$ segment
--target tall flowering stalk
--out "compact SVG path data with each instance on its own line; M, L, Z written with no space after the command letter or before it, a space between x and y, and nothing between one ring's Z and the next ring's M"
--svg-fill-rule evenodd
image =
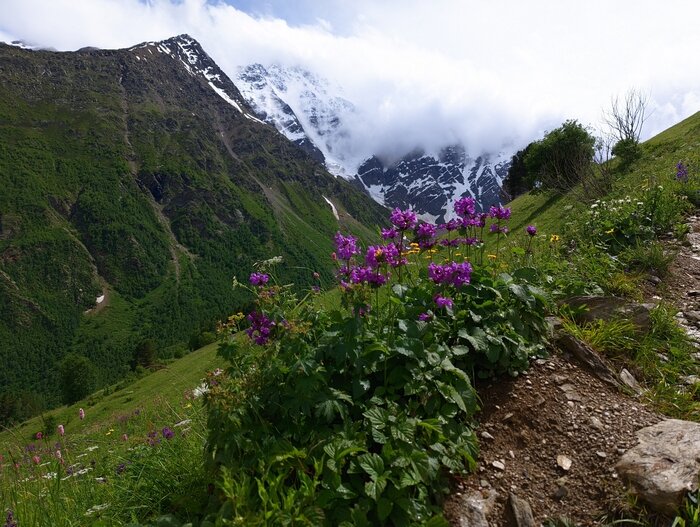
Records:
M497 233L496 250L496 258L500 257L500 245L501 235L506 235L509 231L508 227L501 223L511 218L511 209L503 207L499 205L490 207L489 215L491 218L496 220L496 222L490 226L490 233Z
M402 211L401 209L395 207L390 216L390 221L394 227L393 231L397 232L394 236L399 238L398 250L399 256L398 254L399 259L403 258L404 250L403 242L405 232L415 227L417 223L417 217L415 213L408 209ZM401 284L401 270L399 267L398 272L398 280Z

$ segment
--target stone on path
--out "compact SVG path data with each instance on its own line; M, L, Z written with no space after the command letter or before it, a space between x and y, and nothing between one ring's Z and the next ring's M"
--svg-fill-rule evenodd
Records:
M529 502L518 497L513 493L509 494L511 510L515 519L516 527L534 527L535 525L532 511Z
M616 465L616 469L622 478L627 481L641 498L657 511L671 515L681 504L686 493L697 490L700 473L700 424L682 420L668 419L649 427L642 428L637 433L639 444L626 452Z

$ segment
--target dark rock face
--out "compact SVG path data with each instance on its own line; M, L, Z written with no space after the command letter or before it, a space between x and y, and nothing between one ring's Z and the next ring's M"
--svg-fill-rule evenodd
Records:
M500 183L507 173L509 162L504 156L493 160L487 155L471 158L462 146L454 145L443 149L436 157L417 150L397 162L386 166L378 157L374 156L361 165L358 171L358 176L373 197L390 207L411 208L424 217L431 217L436 221L441 222L452 216L452 208L455 201L464 196L471 196L475 198L481 211L487 210L490 206L500 202Z

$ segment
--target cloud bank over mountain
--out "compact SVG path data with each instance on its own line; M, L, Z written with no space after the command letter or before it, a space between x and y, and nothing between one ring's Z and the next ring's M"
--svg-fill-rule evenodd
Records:
M233 79L237 68L254 62L305 67L344 89L341 94L356 106L356 114L345 122L356 158L378 152L391 159L418 145L429 151L461 141L475 153L518 148L571 117L595 127L611 97L633 87L650 94L652 113L643 132L646 138L700 109L700 73L695 55L700 46L700 35L685 22L700 19L700 3L672 0L661 6L653 1L635 1L570 3L554 0L485 2L450 0L389 0L384 2L328 0L270 1L233 0L229 3L200 0L89 0L5 0L0 15L0 40L20 39L35 45L71 51L88 45L112 49L189 32Z

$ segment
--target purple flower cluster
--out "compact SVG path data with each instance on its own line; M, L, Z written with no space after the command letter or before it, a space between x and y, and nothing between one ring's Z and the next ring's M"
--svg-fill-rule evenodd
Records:
M533 237L535 236L537 232L537 228L533 225L528 225L525 230L526 230L526 232L529 236Z
M465 218L470 217L475 215L476 207L476 201L471 197L463 197L456 201L454 205L454 210L457 215L461 218Z
M369 246L365 255L365 263L372 268L377 268L381 263L386 263L395 268L406 263L405 259L400 257L399 249L394 243L390 243L384 246Z
M434 298L435 305L439 308L452 308L453 306L453 301L451 298L438 295L437 294Z
M337 232L334 239L336 244L337 252L337 256L342 260L348 261L355 255L359 253L359 250L357 246L357 238L351 235L344 236L339 232Z
M686 165L680 160L676 166L677 173L676 171L676 180L684 183L688 181L688 170Z
M373 287L379 287L385 284L388 280L388 276L369 266L365 267L357 266L350 269L349 274L349 281L354 284L366 283Z
M415 227L414 232L416 241L422 249L428 249L434 246L436 242L435 238L437 231L437 229L435 225L427 223L421 223Z
M245 330L250 339L259 345L264 345L268 343L272 329L272 327L276 324L263 313L253 311L247 316L247 320L251 323L251 327Z
M390 220L392 224L400 230L407 230L411 229L416 225L417 221L417 217L415 213L408 209L404 211L400 210L399 208L395 208L392 212L390 216Z
M162 430L162 435L165 439L169 440L173 438L174 437L174 433L172 429L166 426Z
M15 521L13 511L8 509L5 523L3 527L17 527L17 522Z
M392 240L396 238L399 234L395 227L391 227L393 228L385 229L381 229L381 235L383 239L388 240Z
M511 209L504 207L500 206L491 206L489 213L489 216L494 219L501 220L505 220L510 219L511 215Z
M252 285L257 286L263 286L268 283L270 278L268 274L262 273L253 272L250 276L249 280Z
M428 274L430 279L437 284L444 285L451 285L458 287L470 283L472 270L472 265L468 262L456 263L458 262L452 262L448 264L439 264L431 263L428 267Z
M493 223L495 224L490 225L490 232L493 233L497 233L506 234L510 231L509 230L508 226L501 226L498 224Z

